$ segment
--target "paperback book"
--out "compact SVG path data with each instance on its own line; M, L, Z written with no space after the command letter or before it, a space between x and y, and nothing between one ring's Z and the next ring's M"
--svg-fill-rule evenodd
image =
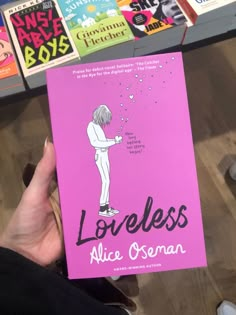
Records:
M38 0L24 1L25 0L7 4L3 7L3 11L16 52L22 69L23 74L30 88L37 87L46 84L45 70L51 67L79 62L79 56L77 51L71 38L65 22L63 19L60 9L56 1L46 0Z
M0 10L0 97L9 95L24 91L24 86L22 77L17 64L17 61L14 54L14 50L11 43L2 15Z
M93 0L89 1L85 0L57 0L60 6L73 39L83 62L90 61L96 61L133 56L134 46L134 37L130 29L117 4L116 0Z
M236 10L236 1L234 0L176 0L177 2L182 8L187 15L190 20L193 24L197 24L206 23L211 21L228 15L230 20Z
M179 5L182 11L185 16L187 21L186 24L186 30L182 40L182 45L185 45L189 44L210 38L227 32L232 22L232 18L228 16L223 16L216 19L210 20L208 22L197 24L193 24L193 23L180 5Z
M181 53L172 53L141 57L131 58L49 69L47 73L47 83L53 136L57 159L57 168L66 254L69 274L69 278L90 278L165 271L206 266L206 260L201 211L186 89L182 57Z
M118 4L130 27L135 37L135 55L141 55L146 54L167 48L175 46L180 44L184 33L186 19L175 0L164 1L160 0L150 0L144 1L138 0L118 0Z

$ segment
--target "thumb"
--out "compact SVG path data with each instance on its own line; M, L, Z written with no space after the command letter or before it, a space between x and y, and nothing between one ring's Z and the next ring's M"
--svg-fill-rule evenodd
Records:
M46 140L45 143L44 149L44 153L42 158L39 162L35 170L35 172L30 184L27 189L28 198L29 197L33 198L31 199L38 198L36 199L41 198L43 199L48 197L49 189L55 170L56 166L56 160L54 147L52 143Z

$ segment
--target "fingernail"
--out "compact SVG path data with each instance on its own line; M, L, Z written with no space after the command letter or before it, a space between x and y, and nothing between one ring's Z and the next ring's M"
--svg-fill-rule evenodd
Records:
M49 141L47 136L44 143L44 154L45 152Z

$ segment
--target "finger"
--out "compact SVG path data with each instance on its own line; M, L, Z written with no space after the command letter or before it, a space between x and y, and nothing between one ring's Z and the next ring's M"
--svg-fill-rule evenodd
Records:
M35 170L34 175L27 190L27 194L31 195L32 196L37 196L37 198L43 198L48 197L49 188L55 171L56 165L56 161L55 152L53 144L46 140L45 144L43 157L42 158L38 164Z

